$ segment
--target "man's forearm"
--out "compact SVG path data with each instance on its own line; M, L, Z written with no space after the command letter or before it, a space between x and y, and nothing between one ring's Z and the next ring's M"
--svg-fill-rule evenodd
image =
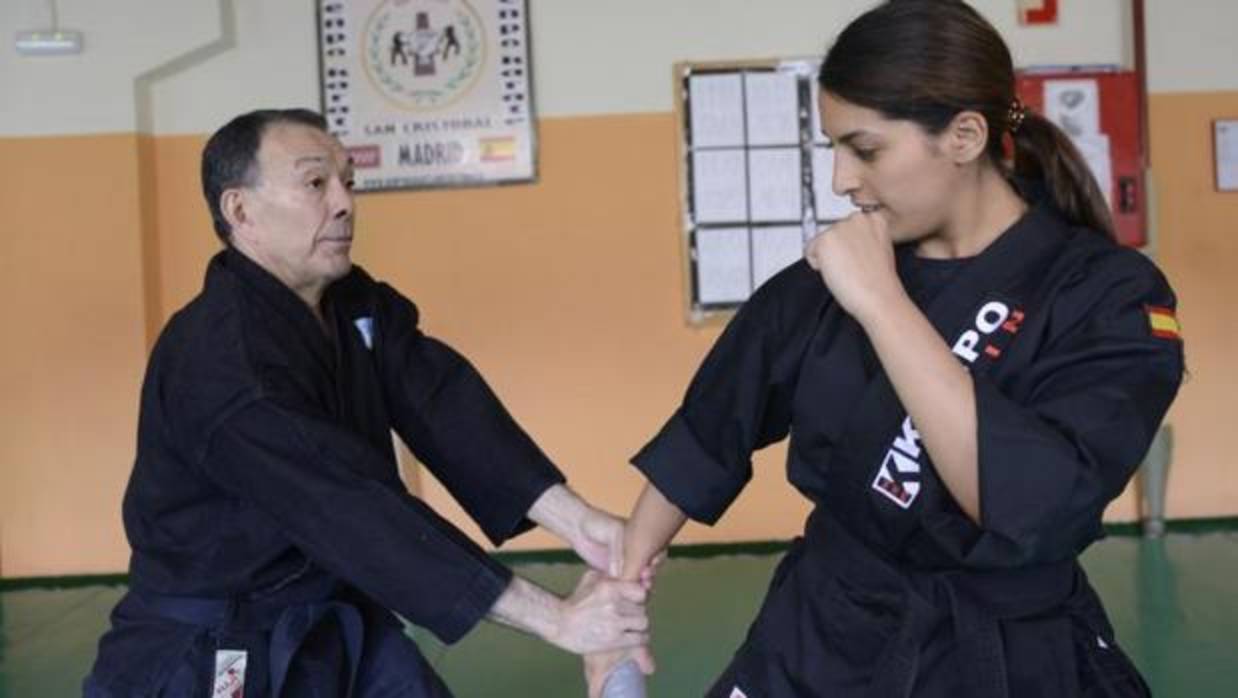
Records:
M555 484L546 490L534 503L529 510L528 518L564 540L573 541L579 534L580 522L591 507L564 484Z
M620 572L623 549L623 521L587 503L565 485L557 484L546 490L534 503L527 514L529 518L569 543L579 556L595 569L617 576Z

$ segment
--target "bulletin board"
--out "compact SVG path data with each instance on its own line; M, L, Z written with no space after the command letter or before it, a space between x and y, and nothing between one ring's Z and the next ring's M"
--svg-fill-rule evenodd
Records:
M688 318L695 324L725 317L771 276L802 257L805 243L822 227L847 216L854 210L848 199L832 194L833 154L821 134L816 106L817 61L796 59L715 63L682 63L675 65L674 75L679 126L682 228Z

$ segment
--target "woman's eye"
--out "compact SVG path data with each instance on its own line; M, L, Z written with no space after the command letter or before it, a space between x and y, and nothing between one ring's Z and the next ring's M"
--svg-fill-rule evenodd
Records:
M874 160L877 153L877 149L865 148L856 148L854 151L856 157L865 162L870 162Z
M326 181L320 177L316 177L309 180L308 185L313 189L321 189Z

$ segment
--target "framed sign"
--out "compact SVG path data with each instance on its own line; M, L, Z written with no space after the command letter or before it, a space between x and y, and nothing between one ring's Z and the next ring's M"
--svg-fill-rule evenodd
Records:
M536 147L531 86L527 0L318 0L321 100L330 130L346 147L354 161L358 191L490 184L534 181L536 174Z

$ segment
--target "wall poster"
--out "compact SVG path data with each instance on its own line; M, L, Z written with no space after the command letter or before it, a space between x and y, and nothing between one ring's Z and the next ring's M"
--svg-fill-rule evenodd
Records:
M346 145L354 161L358 191L472 185L533 181L536 175L536 149L531 88L528 9L526 0L318 0L322 108L332 132Z

